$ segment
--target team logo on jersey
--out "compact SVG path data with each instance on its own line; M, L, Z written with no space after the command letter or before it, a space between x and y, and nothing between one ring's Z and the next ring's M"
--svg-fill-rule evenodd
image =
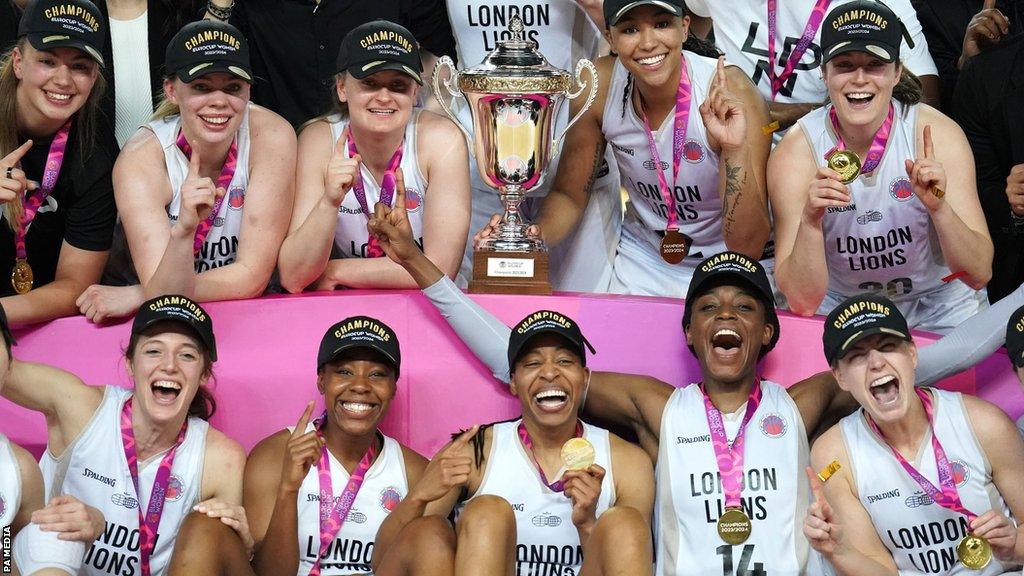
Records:
M243 208L245 197L245 189L240 186L236 186L231 188L228 194L228 204L230 209L239 210Z
M694 163L698 163L704 160L705 156L704 148L695 140L687 140L683 146L683 157L687 162Z
M532 518L531 522L536 527L558 527L562 522L562 518L556 515L554 515L545 512Z
M388 487L380 492L379 502L381 506L385 511L390 512L398 505L402 498L396 488L392 487Z
M127 493L116 493L111 495L111 501L116 505L124 507L128 509L135 509L139 506L137 499Z
M883 216L881 212L876 210L869 210L869 211L857 217L857 223L861 225L865 225L872 222L878 222L882 220Z
M224 225L225 219L222 217L218 216L214 218L213 225L215 227L221 227Z
M910 199L914 195L913 190L913 186L907 178L897 178L891 182L889 190L892 197L897 200L902 202Z
M657 163L653 160L645 160L642 165L645 169L653 171L658 170L660 165L660 170L664 171L668 170L668 163L664 161L661 161Z
M917 508L923 506L928 506L934 503L933 499L927 494L923 492L917 492L905 499L905 505L909 508Z
M367 520L367 516L363 513L351 509L347 517L347 522L353 522L359 524L364 524Z
M962 488L968 481L970 477L970 472L968 467L964 461L958 459L949 461L950 471L952 475L954 483L956 484L958 488Z
M172 474L169 479L167 489L165 495L165 501L169 501L173 502L181 499L185 492L185 488L180 478Z
M764 416L760 422L760 429L765 435L771 438L778 438L783 436L786 432L788 427L785 419L780 415L776 413L771 413Z
M405 193L406 212L419 212L422 208L422 194L414 188L407 187Z

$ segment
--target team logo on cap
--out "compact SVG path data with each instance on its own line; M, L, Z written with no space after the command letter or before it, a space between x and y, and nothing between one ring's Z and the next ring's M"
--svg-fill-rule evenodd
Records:
M76 29L84 33L83 25L93 32L99 31L99 23L93 14L83 7L72 4L62 4L45 9L43 14L46 19L67 29Z
M563 315L550 311L539 311L529 316L522 321L516 329L516 332L520 334L532 329L540 323L553 324L565 329L571 329L573 326L573 322Z
M170 476L165 496L165 500L168 501L173 502L181 499L185 492L185 488L179 477L175 475Z
M785 435L788 428L786 420L780 415L776 413L771 413L764 416L760 422L760 429L765 435L771 438L779 438Z
M949 466L953 481L958 488L962 488L967 483L970 478L970 473L969 468L963 460L958 459L949 461Z
M698 163L704 160L705 156L705 152L703 147L699 143L694 140L687 140L683 147L683 157L687 162L694 163Z
M381 508L390 513L401 501L401 496L395 487L386 487L380 494L379 501Z
M913 186L907 178L897 178L890 183L889 191L893 198L901 202L909 200L913 195Z
M230 209L239 210L243 207L245 198L245 189L240 186L231 187L228 197L228 203Z

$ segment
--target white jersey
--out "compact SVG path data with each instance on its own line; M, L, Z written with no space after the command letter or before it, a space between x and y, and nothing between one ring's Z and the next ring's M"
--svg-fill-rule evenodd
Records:
M767 99L772 98L768 70L768 23L767 0L686 0L687 7L699 16L712 18L716 45L723 51L730 63L739 65ZM821 60L820 29L796 66L793 73L783 85L775 100L782 103L799 102L804 103L823 102L828 94L820 73ZM802 34L816 0L785 0L778 2L775 73L780 75ZM912 50L903 40L900 51L901 59L911 71L918 75L934 75L938 72L928 50L922 28L910 0L887 0L886 3L903 22L915 45ZM832 0L828 8L833 8L854 0Z
M372 574L371 560L377 531L390 512L408 494L408 484L402 450L398 442L388 436L382 436L384 440L382 451L365 474L364 481L341 529L325 553L320 564L322 576L337 576L353 574ZM320 542L319 517L320 494L318 469L313 465L301 485L298 494L298 541L299 559L298 576L307 576L318 558ZM344 491L350 475L334 456L329 455L333 493L337 502ZM309 422L306 431L313 432L315 426Z
M417 128L421 111L415 110L405 129L403 155L399 165L405 177L406 195L406 206L415 241L423 249L423 217L425 197L428 183L420 169L417 151ZM339 207L335 236L333 258L365 258L368 239L367 222L369 217L363 211L354 190L350 190ZM380 187L364 162L360 168L368 209L372 212L380 197ZM332 143L336 143L349 123L338 116L331 116L329 120L332 136ZM347 146L345 146L345 157L350 158Z
M678 265L669 265L660 256L661 233L667 228L668 207L660 190L658 170L662 170L667 179L672 179L674 114L668 114L660 126L655 127L655 140L661 162L659 167L652 156L645 126L626 94L628 73L620 61L615 61L602 120L604 136L611 145L629 199L614 271L616 291L633 294L679 297L684 295L695 268L704 258L726 250L722 229L722 202L718 192L719 180L719 157L710 147L699 109L707 94L716 69L716 61L688 52L684 54L692 89L686 136L678 177L672 185L679 231L692 239L689 255Z
M515 574L525 576L531 574L578 574L583 562L583 551L576 528L571 519L572 507L571 500L562 493L553 491L542 482L536 465L519 438L518 427L520 421L494 423L490 450L480 487L473 496L488 495L500 496L510 503L515 514L517 530L516 565ZM608 431L585 423L583 435L595 448L595 463L607 471L602 483L596 510L597 518L615 502L615 488Z
M878 536L891 554L900 573L910 576L931 574L991 576L1021 569L994 559L985 570L975 571L966 568L957 561L956 546L969 532L966 517L934 503L897 461L887 444L870 429L862 409L841 420L841 431L856 484L857 496L871 518ZM1012 519L1012 515L993 483L991 466L973 431L960 394L929 388L934 399L934 431L947 455L960 498L965 508L979 515L994 509ZM915 459L909 463L938 488L938 472L930 435L925 434Z
M564 0L539 0L527 4L517 0L446 0L449 22L456 38L460 69L476 66L496 47L496 42L508 39L508 21L515 13L523 19L528 39L538 42L538 48L551 65L573 73L577 62L583 58L594 60L600 53L601 33L578 3ZM554 290L602 292L607 290L622 217L616 168L605 162L599 167L590 202L575 232L550 250L550 277ZM463 277L472 278L472 237L494 214L504 212L497 193L487 186L480 177L475 160L470 157L470 170L473 193L471 222L466 252L461 271ZM549 191L557 171L560 153L552 155L542 183L530 192L520 209L529 221L535 221L543 198ZM566 101L555 116L553 137L561 134L569 124L569 105ZM465 127L473 129L470 111L463 99L457 99L455 111ZM579 98L585 98L590 89L590 77L583 73L588 86Z
M220 209L194 263L196 273L231 264L236 260L245 198L249 180L250 138L250 120L251 104L244 111L242 122L236 135L237 145L237 157L236 170L228 186ZM172 191L172 198L166 209L171 223L177 222L181 199L180 190L189 172L189 160L178 147L176 142L181 129L181 116L175 115L149 123L147 127L154 132L164 151L165 163Z
M21 472L10 441L6 436L0 433L0 527L10 526L18 512L21 501ZM4 544L0 543L1 550Z
M46 451L40 461L48 499L60 494L69 494L102 510L106 520L105 529L86 553L81 576L127 576L141 574L139 547L139 506L147 508L158 468L165 453L158 454L144 462L139 462L139 495L136 492L126 460L120 426L121 410L132 391L108 385L101 403L82 432L66 449L59 460ZM190 416L185 439L176 451L155 547L150 558L151 574L158 576L165 574L170 561L177 533L185 518L200 500L208 423Z
M894 119L889 139L879 166L871 174L860 177L847 186L854 201L846 208L829 207L823 219L826 263L828 268L828 294L817 313L825 315L846 297L867 291L881 293L895 302L912 327L935 331L946 331L977 312L979 305L977 293L962 282L942 282L951 272L944 259L935 229L927 209L916 197L904 166L904 160L916 158L915 130L919 108L894 101ZM826 107L810 112L799 121L818 166L826 166L825 154L836 146L837 140Z
M745 431L744 447L743 508L752 521L752 533L745 543L731 546L723 542L717 532L717 522L725 506L717 462L707 421L702 391L695 383L673 392L663 412L658 460L656 470L657 491L655 511L656 576L701 576L747 572L775 576L804 575L808 556L808 545L801 528L810 495L804 470L809 461L809 449L803 422L796 406L784 387L769 381L761 381L762 400ZM736 413L723 414L728 439L734 440L746 410L745 403Z

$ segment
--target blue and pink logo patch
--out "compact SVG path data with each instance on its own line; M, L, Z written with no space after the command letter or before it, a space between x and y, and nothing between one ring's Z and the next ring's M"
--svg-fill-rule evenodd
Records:
M705 156L705 152L703 147L699 143L694 140L687 140L683 146L683 157L687 162L694 163L698 163L704 160Z
M180 479L176 475L171 475L169 479L164 501L169 501L173 502L179 500L184 495L185 489Z
M405 196L406 208L407 212L419 212L422 208L422 194L414 188L406 187Z
M951 460L949 463L954 483L959 487L963 487L967 483L970 478L970 472L968 466L962 460L956 459L958 460Z
M909 200L914 195L912 185L907 178L897 178L890 183L890 193L893 198L901 202Z
M785 419L780 415L776 413L771 413L764 416L760 422L760 429L765 435L771 438L778 438L783 436L786 432L788 427Z
M243 208L245 197L245 189L236 185L230 189L228 196L228 203L230 209L239 210Z
M380 505L385 511L390 512L400 503L401 497L397 490L393 487L387 487L381 492L379 500Z

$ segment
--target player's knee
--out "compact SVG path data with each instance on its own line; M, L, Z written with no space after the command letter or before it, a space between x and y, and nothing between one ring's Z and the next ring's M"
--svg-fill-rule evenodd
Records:
M211 518L200 512L192 512L187 515L180 528L177 537L177 541L180 546L201 545L205 547L213 546L233 536L233 530L217 518Z
M404 545L409 546L418 551L418 557L427 554L443 553L455 550L455 534L451 525L446 519L439 516L425 516L414 520L404 527L400 537Z
M491 495L482 495L474 498L468 502L459 518L458 531L461 537L466 531L495 533L509 535L515 533L515 517L510 503L502 497Z

